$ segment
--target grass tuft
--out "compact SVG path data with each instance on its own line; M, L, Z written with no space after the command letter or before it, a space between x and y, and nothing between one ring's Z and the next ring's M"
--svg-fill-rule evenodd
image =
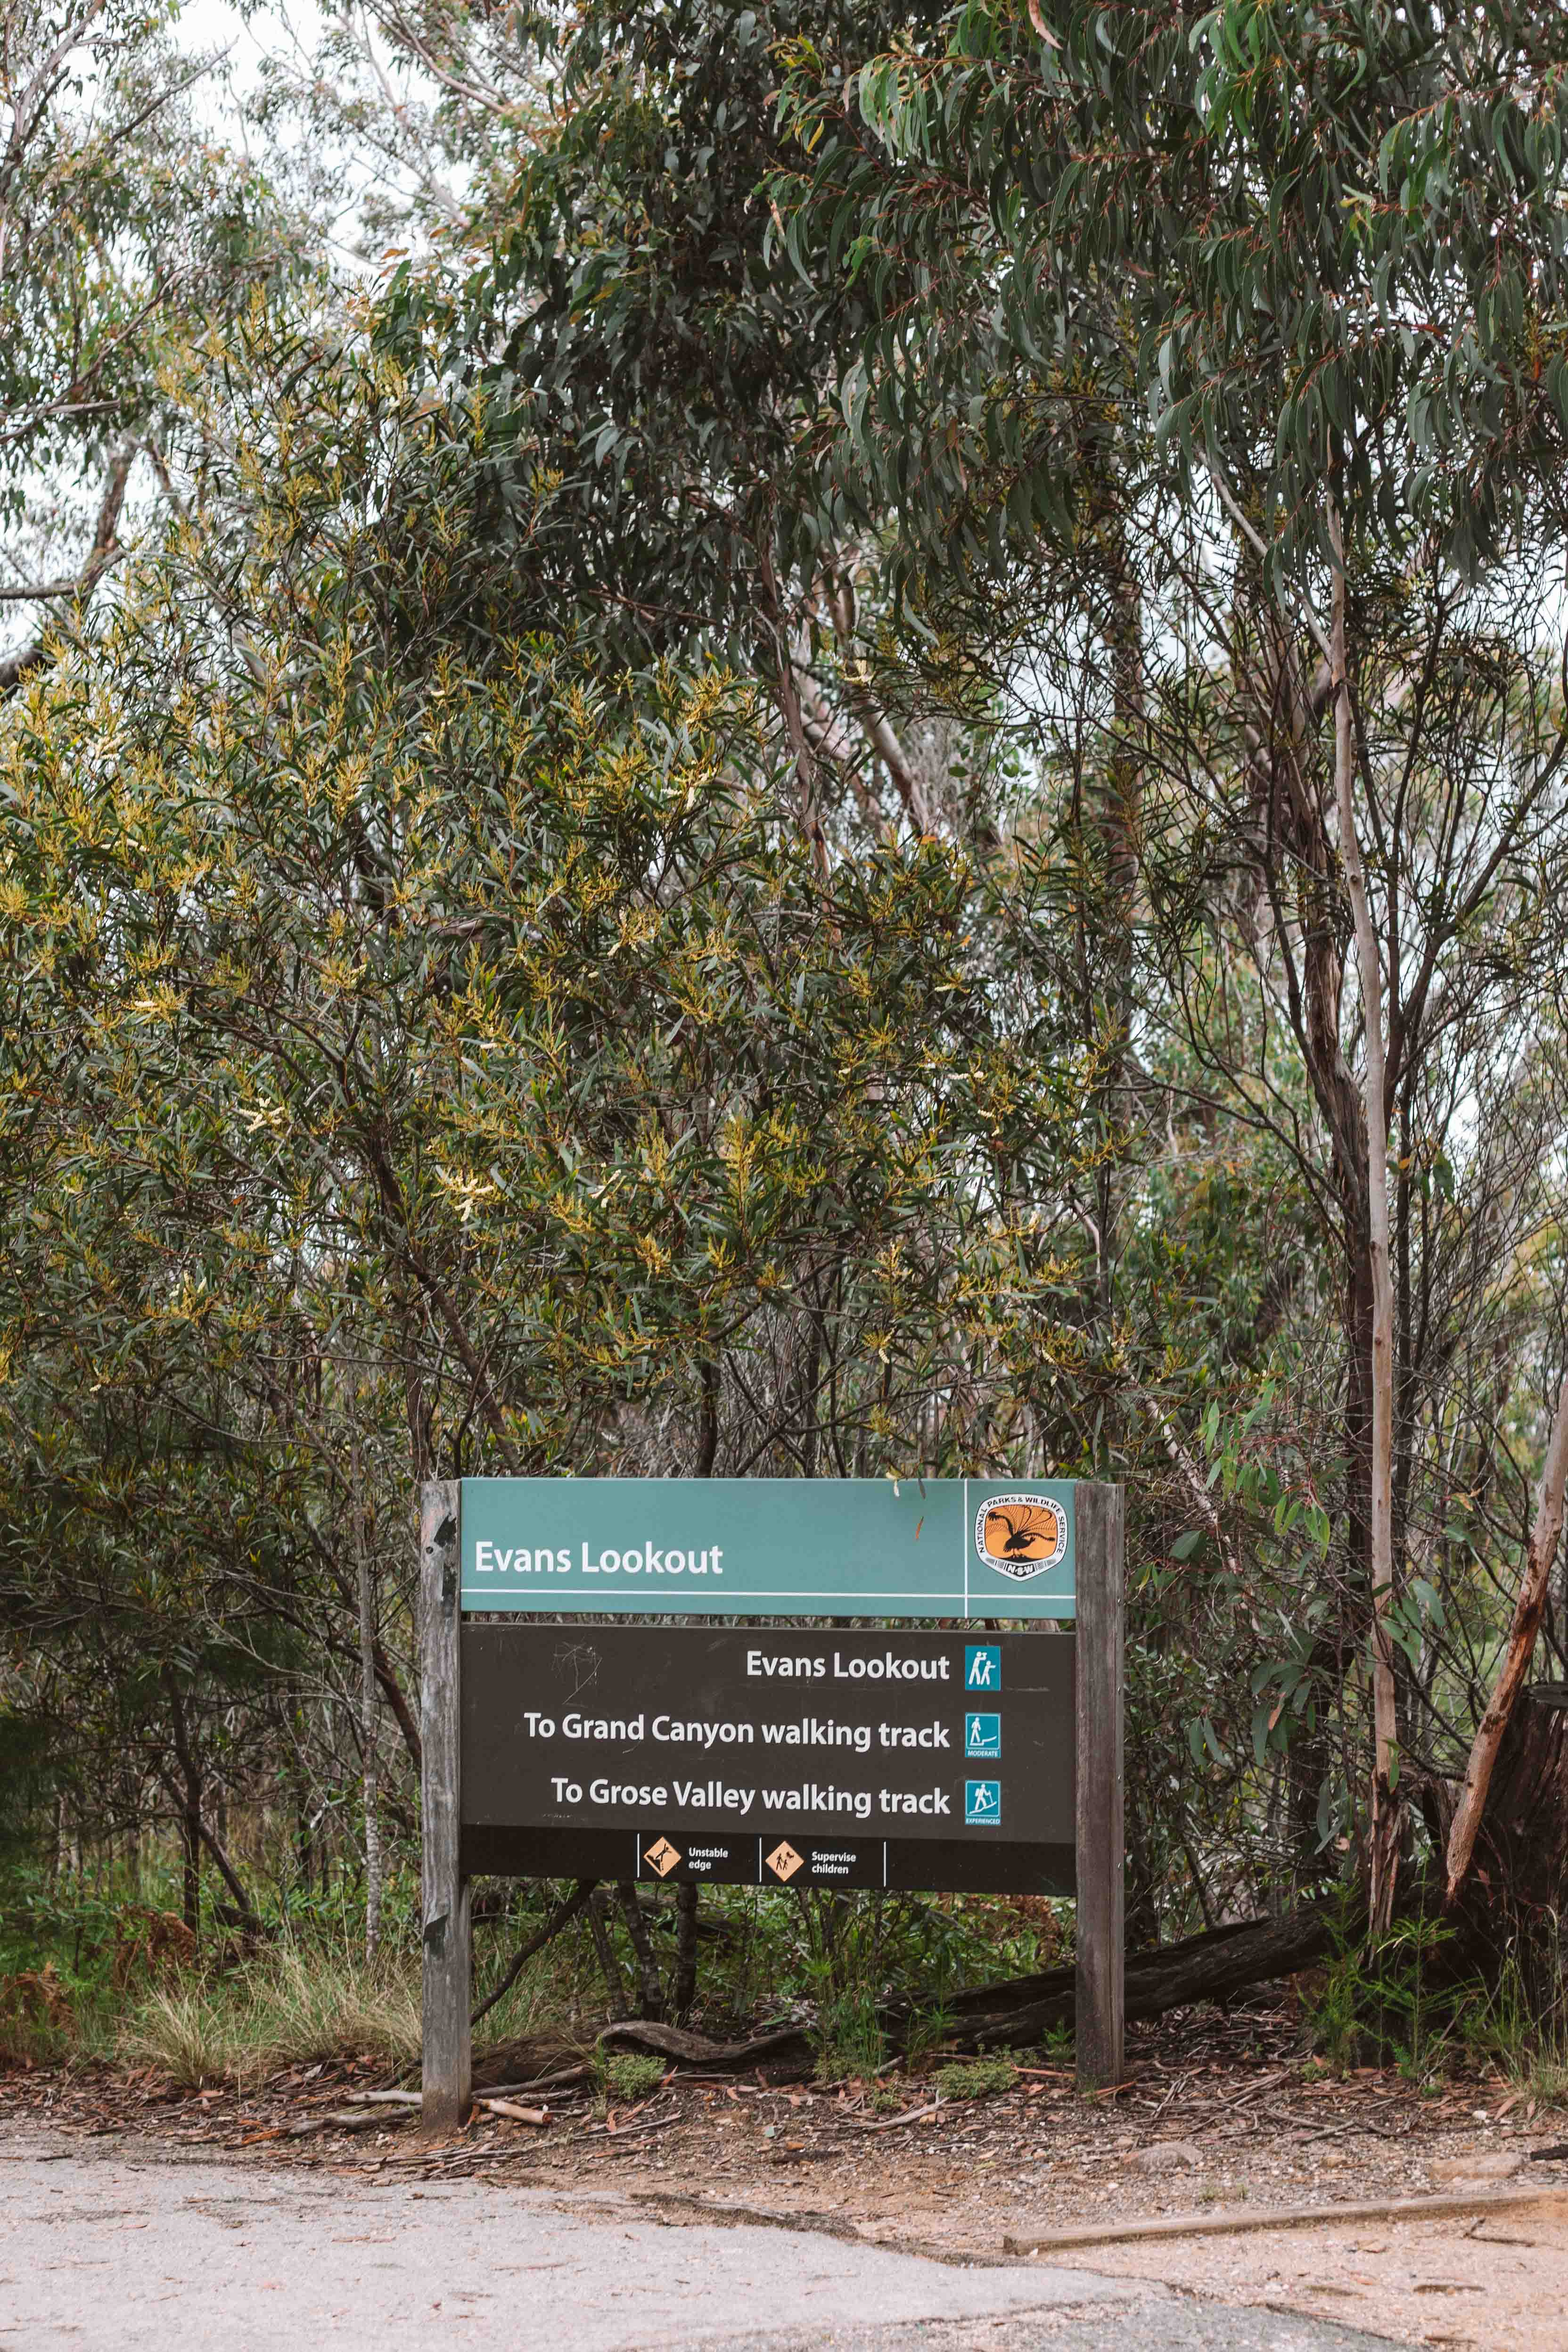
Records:
M1010 2091L1018 2080L1018 2071L1010 2061L1000 2057L950 2063L938 2069L934 2079L939 2097L953 2100L968 2100Z
M131 2013L120 2041L120 2056L134 2063L155 2065L179 2085L192 2088L243 2076L263 2077L290 2065L368 2057L399 2072L418 2067L420 2050L420 1997L417 1968L402 1959L372 1966L341 1950L287 1944L258 1958L231 1976L153 1990Z

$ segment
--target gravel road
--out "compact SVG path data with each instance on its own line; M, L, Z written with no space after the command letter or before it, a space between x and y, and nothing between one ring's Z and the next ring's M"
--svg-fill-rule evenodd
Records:
M354 2166L340 2173L165 2158L154 2148L8 2126L0 2131L0 2347L26 2344L29 2352L265 2352L308 2344L335 2352L448 2352L465 2344L533 2352L653 2352L659 2347L755 2347L755 2352L885 2352L909 2346L946 2352L1351 2352L1389 2341L1295 2315L1213 2306L1150 2284L1053 2266L964 2266L810 2231L651 2216L609 2191L569 2195L469 2179L416 2186Z

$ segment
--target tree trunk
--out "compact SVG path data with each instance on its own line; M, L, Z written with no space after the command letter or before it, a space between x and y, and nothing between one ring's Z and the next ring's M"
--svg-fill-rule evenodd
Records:
M595 1888L589 1900L588 1916L596 1955L610 2001L612 2018L618 2021L626 2018L627 2009L623 1982L607 1925L605 1899L601 1889Z
M1385 1041L1381 956L1374 925L1354 812L1354 743L1347 648L1347 587L1343 538L1337 504L1330 505L1330 527L1335 560L1330 653L1335 729L1334 772L1342 866L1354 921L1364 1021L1364 1097L1367 1144L1366 1233L1372 1286L1370 1523L1374 1755L1368 1864L1369 1905L1373 1927L1385 1929L1392 1920L1403 1825L1403 1806L1398 1792L1398 1747L1393 1639L1387 1621L1394 1598L1393 1524L1393 1433L1396 1318L1390 1252Z
M194 1937L200 1931L200 1874L202 1837L201 1783L199 1770L190 1746L183 1703L171 1669L165 1669L163 1679L170 1707L172 1739L182 1779L178 1806L183 1857L183 1906L184 1923Z
M697 1980L698 1939L697 1935L699 1886L694 1882L677 1886L675 1897L677 1928L676 1955L672 2010L677 2021L685 2021L695 2004Z
M1489 1706L1475 1736L1447 1842L1446 1907L1457 1907L1470 1873L1484 1819L1495 1855L1511 1865L1506 1884L1512 1897L1531 1906L1530 1887L1562 1888L1562 1858L1568 1832L1561 1770L1561 1714L1535 1709L1545 1724L1523 1723L1511 1750L1506 1745L1545 1611L1563 1518L1568 1472L1568 1376L1565 1372L1549 1436L1541 1489L1510 1634ZM1538 1833L1540 1853L1517 1835L1515 1825L1527 1821Z
M633 1882L617 1882L615 1891L638 1965L642 1990L643 2017L656 2021L663 2016L663 1990L657 1960L641 1907L637 1887Z
M1499 1930L1502 1920L1529 1944L1543 1931L1554 1936L1568 1907L1568 1688L1551 1685L1520 1692L1497 1753L1484 1811L1459 1899L1461 1912L1469 1904L1480 1914L1480 1935L1493 1950L1500 1949L1508 1937Z
M380 1940L383 1868L379 1817L378 1694L371 1558L361 1480L358 1436L351 1444L352 1504L357 1559L361 1667L361 1727L366 1887L365 1954L368 1962L376 1959Z
M399 1679L382 1643L377 1639L372 1647L373 1663L380 1688L392 1711L416 1774L423 1771L423 1748L421 1737Z

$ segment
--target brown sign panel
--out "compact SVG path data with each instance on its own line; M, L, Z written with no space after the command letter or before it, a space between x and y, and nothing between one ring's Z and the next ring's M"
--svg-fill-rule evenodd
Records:
M584 1833L616 1832L614 1858L599 1874L653 1881L1013 1889L1070 1882L1074 1827L1073 1638L1060 1634L1000 1635L977 1641L967 1633L756 1627L677 1630L507 1622L462 1627L463 1849L471 1867L579 1874Z

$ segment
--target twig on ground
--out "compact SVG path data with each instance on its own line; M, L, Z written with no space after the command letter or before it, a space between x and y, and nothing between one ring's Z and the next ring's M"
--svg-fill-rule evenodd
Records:
M881 2122L864 2122L853 2117L843 2118L856 2130L879 2133L894 2129L936 2116L943 2110L944 2103L938 2100L928 2105Z
M613 2126L607 2124L590 2124L584 2127L584 2136L601 2135L614 2140L645 2136L677 2125L685 2120L680 2115L673 2115L649 2122L627 2126Z

